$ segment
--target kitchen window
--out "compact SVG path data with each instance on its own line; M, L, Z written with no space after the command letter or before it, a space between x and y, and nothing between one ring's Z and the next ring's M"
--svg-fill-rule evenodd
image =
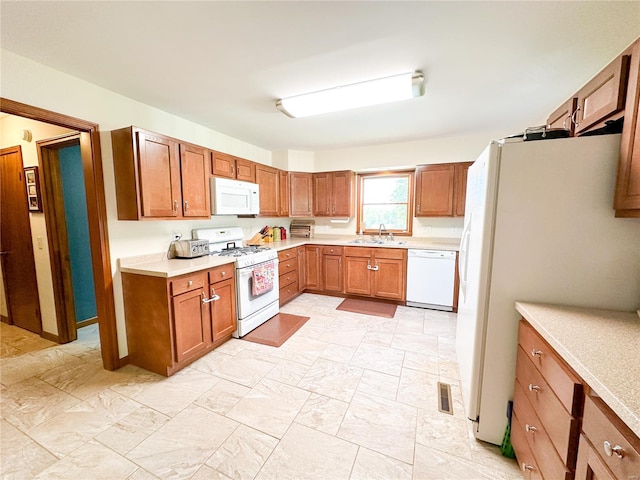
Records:
M384 224L387 233L392 233L396 235L412 235L414 176L414 171L392 171L391 172L364 174L359 174L358 213L357 232L361 230L366 234L378 234L380 225Z

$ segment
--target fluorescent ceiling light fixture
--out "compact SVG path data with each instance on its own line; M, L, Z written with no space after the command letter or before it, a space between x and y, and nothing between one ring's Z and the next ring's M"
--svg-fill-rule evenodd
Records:
M420 72L409 72L382 78L361 82L344 86L340 86L320 91L277 100L276 107L287 116L296 118L351 109L403 100L418 97L424 95L424 75Z

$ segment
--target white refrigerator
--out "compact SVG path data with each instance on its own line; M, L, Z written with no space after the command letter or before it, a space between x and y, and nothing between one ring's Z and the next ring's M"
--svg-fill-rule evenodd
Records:
M464 224L459 257L460 283L456 344L463 398L467 417L475 422L473 431L478 439L500 445L507 423L506 410L513 393L519 315L514 306L516 300L633 311L640 307L640 219L614 218L613 202L620 140L620 135L610 135L513 143L492 142L469 169Z

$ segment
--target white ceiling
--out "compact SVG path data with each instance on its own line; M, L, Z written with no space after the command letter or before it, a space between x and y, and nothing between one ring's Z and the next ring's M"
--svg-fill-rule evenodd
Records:
M42 2L1 0L1 44L2 48L265 149L313 150L369 145L460 135L490 130L513 133L540 122L640 34L640 1L570 2L437 2L366 1L350 2L264 1L259 2L161 1L123 2L46 1ZM278 98L413 70L422 70L427 80L425 97L396 103L301 119L290 119L275 109L274 102Z

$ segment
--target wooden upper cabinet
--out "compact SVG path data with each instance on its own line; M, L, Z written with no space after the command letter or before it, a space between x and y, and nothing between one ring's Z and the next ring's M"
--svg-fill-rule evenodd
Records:
M213 175L223 177L256 183L256 164L251 161L224 153L215 151L212 151L211 158L211 170Z
M473 163L474 162L463 162L454 164L454 216L464 216L465 214L466 193L468 170Z
M304 172L289 172L289 216L294 217L308 217L313 215L312 201L313 187L313 174Z
M575 124L575 120L574 116L577 106L578 97L572 97L552 113L547 120L547 124L550 128L557 129L562 129L569 130L571 136L574 136Z
M455 168L454 164L433 164L420 166L416 170L416 179L415 216L454 216L454 188Z
M256 164L256 182L260 188L259 196L260 200L260 216L279 216L279 173L278 169L266 165Z
M209 152L207 149L193 145L185 144L180 144L180 161L182 193L182 209L184 217L207 217L211 215L210 207L209 182Z
M118 220L163 219L182 217L182 202L179 153L177 140L133 127L111 131L118 216Z
M313 212L314 216L329 216L352 217L354 214L355 192L355 174L351 171L337 171L331 172L313 173Z
M576 119L575 133L578 134L588 129L598 123L605 120L610 116L624 109L629 68L630 55L620 55L599 73L582 88L576 94L578 101Z
M640 39L635 42L632 48L625 114L621 142L619 163L614 205L617 217L640 217L640 123L638 115L640 108Z
M290 209L289 196L289 176L287 171L280 170L278 173L278 188L279 192L278 199L278 216L288 217Z

